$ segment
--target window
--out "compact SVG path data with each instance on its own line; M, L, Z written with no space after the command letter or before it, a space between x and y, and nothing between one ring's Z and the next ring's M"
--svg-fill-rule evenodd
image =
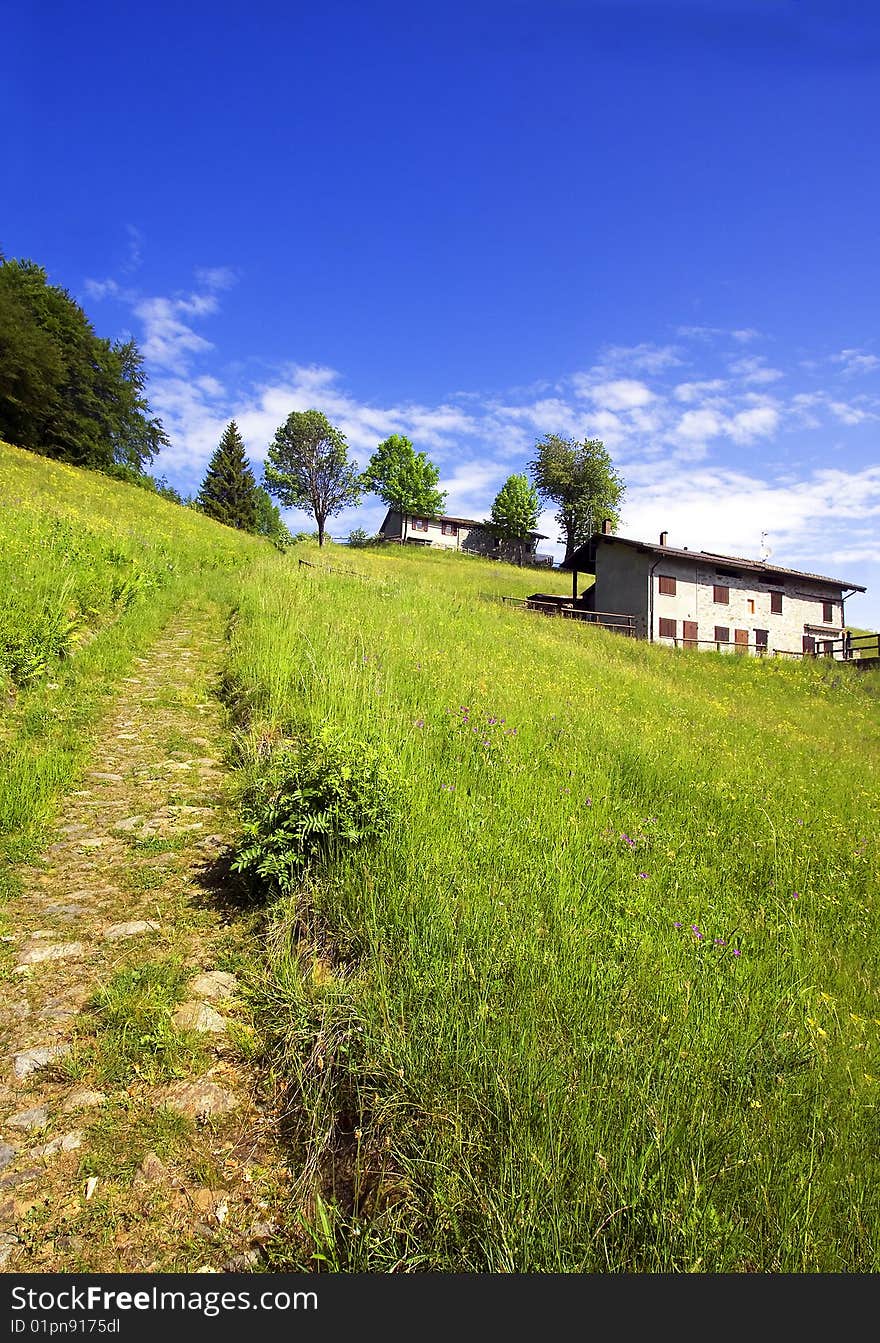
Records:
M735 569L730 568L716 567L716 575L720 577L739 577L739 571Z
M714 638L717 643L728 643L730 640L730 634L729 627L719 626L715 626L714 633Z
M755 629L755 642L758 651L767 651L769 640L769 630Z
M683 637L683 645L686 647L696 647L698 643L698 626L697 622L689 621L683 621L683 627L682 631Z
M741 629L734 629L734 647L736 652L741 653L746 653L748 646L748 631Z
M677 631L677 622L673 619L661 617L659 621L659 636L662 638L675 638Z
M428 531L428 524L427 520L419 518L412 518L412 524L413 530L417 530Z
M804 655L811 655L815 653L816 643L814 637L808 634L804 634L802 640L802 650Z
M771 613L777 614L781 614L783 610L783 596L782 592L770 592L770 607Z
M749 598L747 602L748 613L753 615L755 612L755 599Z
M458 532L458 528L455 524L444 522L442 525L442 534L450 536L457 536Z
M665 595L676 595L676 578L662 575L659 578L659 593Z
M713 587L713 599L715 603L722 604L729 604L729 586L715 584Z
M834 612L834 603L830 601L825 601L823 604L823 622L831 622L835 619Z

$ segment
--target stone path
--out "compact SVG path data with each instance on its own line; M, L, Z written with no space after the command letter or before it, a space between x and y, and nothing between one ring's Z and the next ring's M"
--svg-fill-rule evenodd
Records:
M174 1271L258 1267L279 1235L290 1181L273 1111L255 1101L254 1036L237 973L248 935L247 917L224 909L210 879L225 849L223 711L211 692L222 654L221 612L207 608L181 613L123 685L103 731L93 766L63 806L57 838L36 863L20 873L24 890L12 909L12 934L5 943L7 976L0 992L0 1057L6 1060L0 1091L0 1263L12 1271Z

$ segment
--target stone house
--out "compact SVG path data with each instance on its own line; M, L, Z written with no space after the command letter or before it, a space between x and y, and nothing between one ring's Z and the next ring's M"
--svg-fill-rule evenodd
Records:
M546 563L552 565L552 556L542 557L537 555L538 542L546 537L538 532L529 532L520 543L503 543L491 533L481 521L445 515L433 518L422 515L405 514L389 508L378 534L386 540L455 550L518 562L529 564Z
M608 524L577 550L565 568L572 570L573 605L588 610L634 616L636 636L669 645L759 654L827 653L842 657L846 596L866 590L859 584L750 559L670 547L664 531L656 545L613 535ZM595 575L595 582L578 597L578 575Z

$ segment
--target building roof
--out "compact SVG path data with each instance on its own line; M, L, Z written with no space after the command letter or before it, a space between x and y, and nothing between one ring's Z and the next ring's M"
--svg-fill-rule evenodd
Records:
M865 587L851 582L806 571L801 571L766 562L712 552L682 549L623 537L612 534L594 533L590 540L575 551L571 561L561 563L560 568L570 570L576 568L579 560L592 560L589 550L598 542L628 546L645 553L711 563L737 569L746 574L760 575L771 580L776 576L780 578L795 577L806 579L857 592L866 592Z

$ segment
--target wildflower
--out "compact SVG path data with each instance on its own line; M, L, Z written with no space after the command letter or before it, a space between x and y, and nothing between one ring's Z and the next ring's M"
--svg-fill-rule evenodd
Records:
M621 838L628 846L632 848L636 846L635 842L629 835L624 833L625 834L621 834Z
M735 958L739 958L741 956L741 952L738 948L734 948L732 953Z
M414 726L419 729L424 728L424 719L420 719L415 721Z
M796 899L800 899L799 894L797 891L793 892L793 898Z
M677 929L679 929L683 926L681 922L674 922L673 926Z
M592 805L592 799L588 797L588 798L585 799L585 805L589 807L593 806Z
M704 935L700 932L699 928L695 925L691 925L691 929L698 940L702 940Z
M640 879L648 879L649 875L647 872L640 872L637 874Z

